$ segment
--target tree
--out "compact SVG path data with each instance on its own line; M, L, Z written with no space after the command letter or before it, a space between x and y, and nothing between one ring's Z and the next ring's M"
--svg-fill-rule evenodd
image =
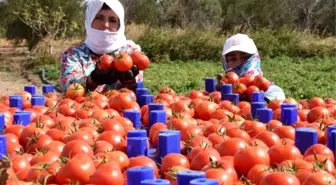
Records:
M14 14L25 24L32 30L32 34L43 41L48 44L49 49L49 53L53 54L52 53L52 42L58 34L59 35L65 33L67 28L66 22L64 20L65 16L66 16L62 8L58 6L58 10L53 11L49 15L50 10L49 7L42 7L38 2L30 4L25 4L23 11L15 11Z
M81 34L84 26L84 17L83 4L82 0L55 1L45 0L6 0L0 4L0 19L5 20L3 24L6 31L5 35L8 39L17 41L26 40L30 50L34 49L38 43L42 41L50 44L53 39L64 36ZM52 52L52 51L49 47L49 51Z
M158 5L156 0L138 0L139 2L138 6L135 12L134 13L134 22L138 24L148 24L153 26L157 25L159 20L158 19L159 12Z
M121 0L119 1L123 4L125 13L125 23L128 24L134 20L136 15L135 13L139 5L139 0Z

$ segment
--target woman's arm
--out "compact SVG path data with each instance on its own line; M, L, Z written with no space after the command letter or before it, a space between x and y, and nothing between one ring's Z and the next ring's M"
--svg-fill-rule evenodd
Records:
M133 66L131 70L123 74L121 74L121 79L119 80L120 84L117 86L120 88L127 88L131 90L135 90L137 81L143 81L143 71L139 71L136 67ZM141 47L137 44L130 40L128 40L127 43L124 48L123 51L129 54L129 55L134 51L141 51Z
M72 53L68 51L67 51L62 54L61 59L61 77L60 81L61 87L64 91L73 83L79 83L86 89L94 90L97 86L89 77L84 75L83 70L83 66L81 62L79 61L81 60L76 53Z

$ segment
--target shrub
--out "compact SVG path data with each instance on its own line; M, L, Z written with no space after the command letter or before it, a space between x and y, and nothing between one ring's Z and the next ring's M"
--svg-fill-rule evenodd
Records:
M200 30L196 28L181 29L163 28L149 28L140 30L145 33L139 33L137 37L134 41L141 45L144 52L155 62L171 60L220 60L223 47L225 40L230 36L237 33L231 32L223 33L216 29ZM317 56L334 56L336 50L334 37L322 38L308 32L297 31L284 28L277 30L264 29L253 31L248 31L246 32L255 42L262 57L266 57L273 58L277 56L283 56L307 58ZM136 29L136 26L132 26L132 29Z

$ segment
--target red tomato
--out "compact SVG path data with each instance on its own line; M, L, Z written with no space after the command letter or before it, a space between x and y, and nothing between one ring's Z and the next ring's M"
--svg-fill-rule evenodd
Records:
M57 141L64 142L65 134L64 132L58 129L54 128L50 129L45 133L48 135L54 140Z
M21 146L27 146L28 143L31 138L33 138L33 136L36 136L36 133L43 134L46 132L46 129L45 129L38 127L37 126L39 125L35 125L31 124L23 128L20 134L20 135L19 139L21 144L23 145Z
M50 164L55 162L58 161L60 154L56 152L50 151L44 150L46 151L38 152L33 156L33 157L30 162L31 165L34 165L40 163L45 163Z
M248 141L248 145L251 146L258 146L263 147L267 149L269 148L264 142L258 139L256 139L252 138L252 139Z
M226 130L227 137L228 136L232 138L240 138L246 141L247 143L251 138L247 131L242 130L239 128L230 128Z
M280 139L278 135L277 135L273 132L269 131L265 131L258 134L258 135L253 138L258 139L262 141L269 147L271 147L275 145L280 143Z
M70 117L74 116L78 107L79 106L75 103L68 103L64 104L58 107L58 112L64 115L65 116L72 116Z
M91 158L93 158L93 151L92 149L85 141L81 140L72 140L65 144L64 149L63 147L62 153L61 155L65 157L73 158L75 155L80 154L84 154Z
M238 151L241 149L246 148L248 145L246 141L240 138L230 138L225 140L223 140L225 141L215 147L215 149L219 152L220 156L232 156Z
M249 74L247 74L245 75L239 79L239 82L242 83L247 87L249 87L251 84L252 86L252 84L254 80L254 76Z
M29 140L25 148L26 148L26 151L33 154L37 152L36 151L40 150L44 147L46 146L53 141L51 137L47 135L42 133L43 134L37 134L33 136Z
M323 155L319 154L315 154L313 155L309 155L305 157L304 156L304 160L308 161L308 162L312 163L317 167L321 169L334 175L336 175L336 169L334 163L327 157Z
M82 85L81 85L77 83L74 83L70 85L67 89L65 93L65 96L69 98L74 100L75 99L78 97L84 96L85 92L85 90Z
M88 118L92 115L93 111L93 109L85 108L86 107L82 107L80 108L75 110L74 116L80 119L84 119Z
M252 100L253 91L254 92L260 92L260 90L257 86L253 85L252 85L248 87L247 90L247 95L250 101Z
M139 70L144 70L149 66L150 62L149 58L143 53L139 51L133 51L131 54L131 59L132 57L133 64L137 66Z
M102 141L96 141L93 147L94 153L95 154L103 153L111 151L113 151L113 147L109 142L101 140Z
M55 121L49 116L45 115L41 115L39 116L38 116L32 121L38 123L36 124L41 124L45 127L49 128L53 128L55 125Z
M63 142L57 141L52 141L52 142L45 146L45 148L46 150L54 152L60 155L61 155L62 152L65 145Z
M190 164L188 160L184 155L175 153L172 153L167 155L162 159L161 163L160 170L161 175L164 176L169 170L170 169L175 166L182 166L186 168L190 169Z
M261 185L271 185L269 184L276 185L300 185L300 183L298 179L293 175L288 173L282 172L273 172L264 177L260 184Z
M191 169L199 171L211 162L209 159L211 158L212 161L217 161L221 158L220 157L219 153L215 150L203 150L205 151L201 151L197 154L196 155L191 162Z
M332 175L328 173L324 172L318 172L310 175L306 178L302 184L303 185L327 185L325 184L331 185L335 185L336 183L336 181L335 176Z
M296 172L303 170L309 169L313 169L313 164L306 161L302 159L296 159L292 160L287 160L283 161L279 164L279 168L281 169L285 169L287 168L292 170Z
M318 106L319 107L315 107L309 111L307 117L307 121L311 123L317 121L317 120L329 117L330 113L328 109L324 107Z
M323 99L318 97L314 97L309 101L308 108L311 109L312 109L316 107L322 106L322 107L326 105Z
M251 168L256 165L259 164L270 165L270 158L268 152L267 154L267 149L257 146L256 147L252 147L244 148L236 152L234 156L234 166L239 175L240 174L241 174L246 176Z
M276 120L272 120L270 121L269 121L267 125L268 129L268 130L272 131L280 127L282 127L282 123L280 121Z
M109 104L110 108L114 109L118 111L125 110L125 109L129 109L133 108L133 104L132 104L134 101L131 96L127 93L119 93L119 94L109 100Z
M187 147L192 148L198 146L205 146L212 147L212 143L207 137L201 136L196 136L192 138L191 138L189 142L186 145Z
M92 146L94 143L94 141L93 136L88 133L84 131L79 131L77 132L76 132L70 135L65 137L64 139L65 143L67 143L74 140L81 140L85 141L88 145Z
M91 158L87 155L83 153L82 153L74 155L64 166L62 166L56 175L56 179L57 183L62 184L66 184L70 181L75 182L77 181L81 183L88 183L90 180L91 175L93 175L95 171L95 167Z
M282 101L280 100L274 99L276 100L271 101L267 106L267 107L272 109L273 111L277 109L281 108Z
M203 135L202 127L193 125L189 125L186 129L182 130L181 131L181 140L185 142L186 142L192 138L200 135Z
M235 84L233 87L233 93L236 93L240 95L238 96L242 96L246 93L247 89L246 85L242 83L237 83L239 84Z
M27 178L29 170L31 167L30 163L27 157L23 155L15 155L11 157L11 166L14 171L14 172L16 176L19 180L23 180Z
M225 75L224 82L230 84L235 84L239 83L239 76L234 72L229 72Z
M112 69L114 67L113 58L111 55L108 55L106 54L102 56L101 55L98 67L98 69L102 70L106 69L107 70Z
M249 121L247 120L243 123L242 128L242 129L250 135L250 137L254 137L260 133L264 131L266 131L266 125L261 122L255 121Z
M122 136L126 136L126 134L123 124L116 119L112 118L113 119L109 119L103 122L102 125L104 129L104 131L113 131L122 135Z
M274 134L275 132L282 140L282 138L286 138L294 140L295 138L295 128L294 128L291 126L281 126L283 127L279 127L274 130Z
M9 106L9 96L7 95L0 95L0 103L4 105L5 106Z
M30 108L31 106L31 99L32 95L28 92L24 91L20 91L22 92L16 93L16 95L20 95L22 96L23 104L23 109Z
M55 175L60 168L60 164L58 162L50 163L42 163L42 162L34 165L29 169L27 179L26 177L25 181L30 182L38 182L42 184L44 183L44 182L49 184L54 183L56 183Z
M228 173L232 179L234 181L232 182L238 181L238 176L233 166L233 162L232 164L230 160L229 162L229 159L226 160L222 158L220 160L216 161L211 161L209 164L202 168L203 169L201 170L206 172L210 169L221 169ZM233 157L232 158L233 160Z
M253 80L252 84L257 87L261 90L265 92L267 91L271 83L271 82L264 77L262 76L257 76L254 78L254 82Z
M216 103L207 101L202 101L196 105L194 109L195 109L195 117L203 120L207 120L211 119L211 113L218 109L218 105Z
M125 72L131 69L133 65L133 63L132 59L128 54L121 52L115 57L115 64L114 62L115 67L118 71Z
M310 155L318 154L326 156L327 158L333 162L335 161L334 154L327 146L320 144L316 144L311 146L304 152L304 157L306 157Z
M206 178L214 179L218 181L219 184L233 184L234 180L233 179L229 173L229 172L226 171L222 169L218 168L211 168L206 171Z
M138 157L133 157L129 159L130 161L128 168L130 168L140 166L148 166L154 168L154 175L156 179L158 176L158 169L156 163L151 159L145 156L136 156Z
M177 173L181 171L189 170L191 170L187 168L182 166L173 166L173 167L169 169L167 173L164 175L164 179L168 180L169 182L170 180L170 185L177 185Z
M278 164L282 162L282 161L289 160L299 159L302 158L301 152L300 152L298 148L292 145L288 144L278 144L271 147L268 152L271 160L271 163Z
M91 184L95 184L114 185L124 185L125 181L121 171L117 163L116 163L112 161L99 165L99 166L93 175L92 175L89 183Z
M247 178L252 181L252 182L256 184L260 184L260 183L265 177L266 176L271 173L271 170L269 166L262 164L258 164L254 166L248 171Z
M97 141L102 140L103 140L108 142L114 147L118 144L122 142L124 139L122 135L114 131L106 131L102 133L101 133L97 139Z
M97 155L95 156L99 158L100 158L104 161L102 162L108 161L112 161L116 163L123 172L127 167L128 167L130 162L129 159L126 154L120 151L109 151L105 153L101 153Z

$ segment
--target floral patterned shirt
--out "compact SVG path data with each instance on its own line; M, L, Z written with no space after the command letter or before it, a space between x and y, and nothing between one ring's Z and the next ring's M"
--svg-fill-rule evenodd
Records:
M66 90L71 84L76 83L80 83L85 89L86 81L88 77L95 68L97 62L100 56L93 53L84 42L74 47L72 47L63 52L61 56L61 77L60 82L62 90ZM133 51L138 50L136 51L141 51L140 46L136 44L132 41L128 40L125 46L119 49L114 51L110 54L114 56L121 52L125 52L129 54ZM106 85L108 84L98 86L96 91L101 92L108 89L117 89L121 82L116 82L118 83ZM143 71L140 71L138 76L136 77L136 81L143 81Z

